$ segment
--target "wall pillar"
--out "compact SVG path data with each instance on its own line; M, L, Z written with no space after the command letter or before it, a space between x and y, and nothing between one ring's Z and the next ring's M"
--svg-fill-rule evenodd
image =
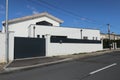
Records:
M10 58L8 58L10 63L12 61L14 60L14 32L10 31L9 34L9 55L8 53L9 57Z
M48 56L49 54L49 52L50 40L51 35L50 34L46 34L45 37L46 50L46 55L44 56Z

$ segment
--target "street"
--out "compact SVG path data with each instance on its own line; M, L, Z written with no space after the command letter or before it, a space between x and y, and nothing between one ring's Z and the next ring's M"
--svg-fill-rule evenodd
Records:
M102 55L94 57L91 57L83 59L79 59L71 61L58 64L48 66L37 68L32 69L28 70L20 71L15 72L6 74L0 74L0 80L120 80L120 51L116 51L116 52L109 53Z

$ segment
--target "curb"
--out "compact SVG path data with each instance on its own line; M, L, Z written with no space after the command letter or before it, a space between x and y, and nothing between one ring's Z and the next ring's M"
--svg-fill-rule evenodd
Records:
M56 61L44 63L35 65L27 66L21 67L11 68L7 68L2 72L0 72L0 74L4 74L11 73L16 71L27 70L40 67L52 65L64 62L73 60L73 58L67 58L65 59L64 59Z

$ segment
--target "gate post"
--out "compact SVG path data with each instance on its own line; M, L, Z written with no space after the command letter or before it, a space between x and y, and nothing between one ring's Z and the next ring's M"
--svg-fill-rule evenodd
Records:
M46 50L45 48L46 52L45 50L46 53L45 56L48 56L49 54L49 52L50 40L51 35L50 34L46 34L45 37L45 42L46 48L45 46Z
M9 62L13 61L14 59L14 32L13 31L9 31L9 52L8 56Z

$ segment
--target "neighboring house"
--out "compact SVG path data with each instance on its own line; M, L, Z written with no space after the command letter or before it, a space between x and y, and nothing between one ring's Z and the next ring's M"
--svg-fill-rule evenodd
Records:
M120 40L120 35L112 33L110 35L110 40ZM104 33L102 33L100 34L101 38L102 39L109 39L109 35Z
M112 33L110 35L110 41L109 38L109 34L101 33L100 36L101 36L101 40L103 40L103 48L111 48L109 47L116 49L116 48L120 48L120 35L119 35Z
M116 34L118 35L114 35L117 37L114 39L119 40L120 40L120 35Z
M43 13L37 14L20 18L15 19L11 20L8 21L9 25L9 31L15 32L14 33L14 48L13 59L26 58L30 57L47 56L68 55L69 54L70 54L86 52L90 52L95 51L102 50L102 44L100 40L100 30L91 29L75 28L61 27L60 24L64 22L63 21L45 12ZM5 22L3 22L3 28L2 32L5 32L4 29Z

